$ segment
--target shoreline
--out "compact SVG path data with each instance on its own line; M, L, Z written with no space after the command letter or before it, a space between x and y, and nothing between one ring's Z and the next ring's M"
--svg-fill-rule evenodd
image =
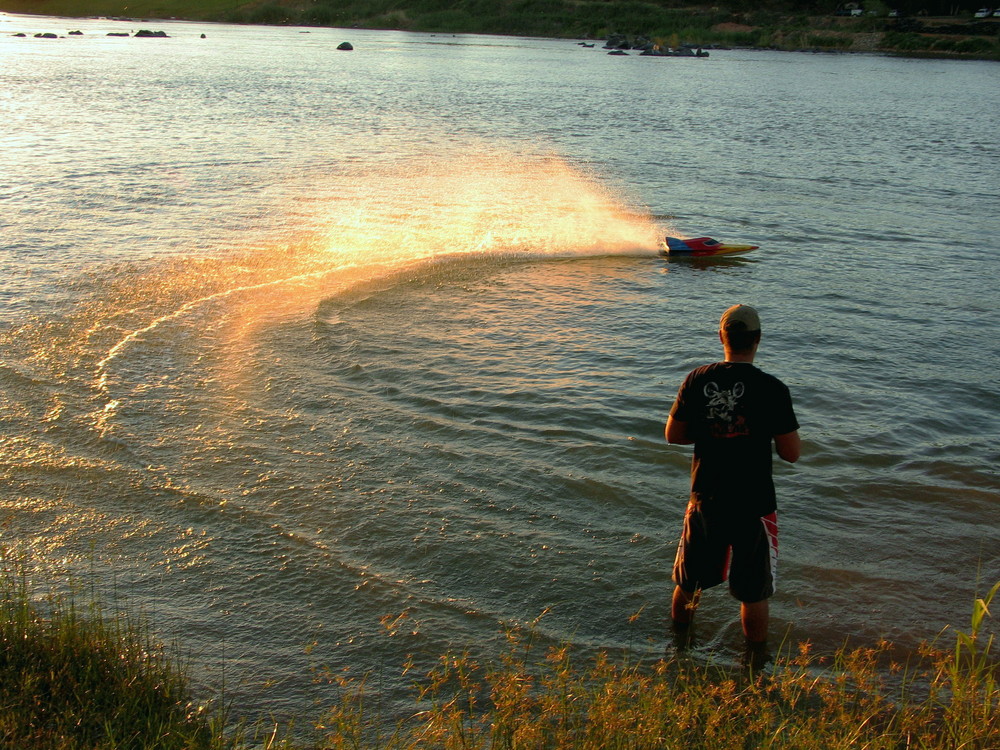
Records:
M920 59L1000 61L1000 17L981 20L958 17L859 17L709 13L695 7L673 12L654 21L626 24L609 20L601 27L571 15L557 23L541 18L516 17L503 11L488 19L401 10L379 15L358 14L336 18L315 9L268 5L250 8L232 0L221 0L204 8L190 8L177 0L174 15L141 12L127 15L100 13L111 8L102 0L73 5L57 0L27 3L23 0L0 0L0 13L43 18L102 19L140 23L175 22L201 22L259 26L294 26L345 30L408 31L423 33L475 34L595 42L617 37L643 39L665 48L700 47L707 50L733 48L828 54L879 54ZM114 7L120 10L163 10L163 5L150 2Z
M5 669L14 677L0 686L0 715L5 739L29 750L51 747L128 747L164 750L241 750L278 746L294 750L349 747L400 750L420 747L512 747L530 745L598 750L609 746L716 747L723 737L754 747L942 746L950 740L962 747L986 747L1000 737L998 666L986 625L991 602L1000 591L1000 581L975 601L968 630L954 630L953 645L925 641L914 659L884 639L873 646L845 643L835 653L818 653L809 641L783 642L731 666L699 662L682 637L659 660L644 662L606 652L580 660L571 641L545 649L535 644L534 624L503 628L506 645L491 659L479 662L466 652L446 651L435 666L413 676L409 717L393 721L381 708L378 685L368 685L368 676L324 673L321 681L339 686L338 696L288 718L232 715L224 694L197 695L176 651L156 640L149 620L95 598L84 602L54 591L39 599L28 561L5 549L0 550L0 621ZM298 732L297 720L314 729Z

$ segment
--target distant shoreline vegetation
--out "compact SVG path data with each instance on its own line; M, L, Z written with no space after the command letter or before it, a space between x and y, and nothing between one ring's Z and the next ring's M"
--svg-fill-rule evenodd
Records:
M670 2L666 0L608 2L598 0L294 0L33 0L0 0L0 12L77 17L126 17L139 20L170 19L269 25L292 25L344 28L385 29L441 33L474 33L574 39L607 39L610 35L644 36L663 46L743 47L822 52L877 52L915 56L1000 60L1000 17L975 18L980 0L958 2L870 0L862 3L734 0L717 5Z

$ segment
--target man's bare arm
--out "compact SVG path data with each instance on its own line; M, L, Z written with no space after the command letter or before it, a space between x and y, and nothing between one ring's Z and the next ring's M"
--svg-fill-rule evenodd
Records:
M668 443L675 444L691 444L694 442L688 435L687 423L683 421L677 420L672 417L668 417L665 429L665 437Z
M791 432L775 436L774 440L777 452L780 457L787 462L794 463L800 458L801 452L801 441L797 430Z

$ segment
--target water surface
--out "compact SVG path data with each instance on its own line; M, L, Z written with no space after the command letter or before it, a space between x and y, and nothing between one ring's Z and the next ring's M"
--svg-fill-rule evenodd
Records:
M893 639L906 649L965 619L972 597L1000 578L997 303L997 64L727 50L699 60L614 57L567 41L0 16L0 274L0 474L4 542L47 568L93 577L150 616L158 635L184 644L199 685L225 689L242 713L305 712L332 695L311 680L316 669L375 672L390 697L405 693L412 678L397 676L409 654L423 665L448 648L491 654L505 624L536 620L544 638L655 658L667 652L669 573L686 497L689 449L664 445L663 422L684 373L721 355L714 332L720 312L735 301L756 305L765 323L759 365L789 383L802 424L803 460L777 469L782 552L771 632L834 649L847 637ZM736 603L719 590L706 596L699 618L700 654L717 661L737 658L740 642ZM668 262L656 257L656 239L666 231L760 244L760 251L724 262ZM170 39L107 38L107 31L164 28ZM11 34L50 30L85 33L52 41Z

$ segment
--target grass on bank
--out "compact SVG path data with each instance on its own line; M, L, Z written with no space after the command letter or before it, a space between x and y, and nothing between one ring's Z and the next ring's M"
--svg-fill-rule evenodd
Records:
M891 643L859 648L844 647L828 659L813 654L806 642L765 671L703 666L683 657L646 664L628 664L601 655L591 663L575 664L571 646L551 649L540 659L534 654L530 631L508 633L508 649L494 665L480 665L466 655L445 655L419 688L420 712L390 735L380 732L378 718L366 714L365 683L344 683L344 700L328 712L319 727L325 735L318 746L330 750L381 748L388 750L448 749L499 750L546 748L684 750L747 750L751 748L784 748L789 750L910 749L996 750L1000 745L1000 673L992 651L993 639L982 632L989 605L1000 588L1000 582L984 597L976 600L969 632L956 632L954 648L944 650L926 645L914 662L895 662Z
M393 728L369 705L378 705L365 680L337 679L342 697L319 718L308 738L271 725L228 722L224 714L197 706L190 698L186 677L144 627L126 616L106 617L95 604L80 610L69 597L34 597L24 572L6 569L0 580L0 746L28 750L278 750L362 750L569 748L745 749L752 748L836 749L861 747L984 750L1000 747L1000 672L984 625L1000 583L974 604L969 630L943 634L938 640L954 640L949 647L926 646L912 661L896 662L891 644L844 648L828 658L815 654L805 642L763 671L704 666L685 656L648 663L633 663L604 656L578 663L570 645L539 654L530 629L510 631L507 650L488 665L461 654L443 655L431 673L417 677L413 715Z
M189 698L186 677L151 636L147 628L126 615L105 617L96 603L81 609L72 598L52 595L36 601L24 571L6 569L0 584L0 747L21 749L110 750L147 748L189 750L212 747L215 732L208 717Z

